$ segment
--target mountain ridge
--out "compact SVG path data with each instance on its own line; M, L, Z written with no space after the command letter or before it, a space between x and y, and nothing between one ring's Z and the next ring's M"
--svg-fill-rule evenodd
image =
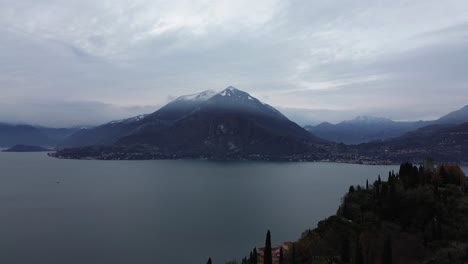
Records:
M458 125L468 121L468 105L462 108L443 116L436 120L428 121L394 121L388 118L369 116L359 116L351 120L346 120L336 124L324 122L315 126L304 126L305 129L317 136L333 142L341 142L347 144L358 144L398 137L403 135L408 132L427 126L437 124Z

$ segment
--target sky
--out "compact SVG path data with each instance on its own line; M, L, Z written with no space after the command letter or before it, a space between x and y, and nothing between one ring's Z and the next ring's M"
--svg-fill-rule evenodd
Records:
M468 2L464 0L390 0L386 1L364 0L231 0L172 0L168 1L148 0L0 0L0 122L29 123L56 127L100 124L111 120L152 112L178 96L211 89L219 91L229 86L234 86L277 108L299 124L316 124L323 121L334 123L361 115L368 115L391 118L395 120L427 120L434 119L468 104Z

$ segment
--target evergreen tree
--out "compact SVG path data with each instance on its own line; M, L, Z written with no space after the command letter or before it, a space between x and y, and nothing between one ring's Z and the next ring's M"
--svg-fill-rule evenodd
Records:
M441 166L439 172L440 182L443 184L445 184L449 182L449 176L447 172L444 164L442 165Z
M383 253L382 260L382 264L391 264L393 263L392 256L392 244L390 235L387 235L386 240L385 238Z
M272 264L272 254L271 241L271 237L270 230L268 230L266 237L265 243L264 254L264 264Z
M382 186L382 188L381 193L382 197L386 197L386 196L388 193L388 185L387 183L383 183Z
M418 181L419 181L418 185L425 185L426 181L425 183L425 171L423 166L421 165L420 164L418 171L419 169L418 174Z
M255 246L252 253L253 255L252 262L253 264L257 264L258 262L258 256L256 247Z
M366 190L370 189L369 188L368 180L366 180Z
M283 264L284 263L283 248L284 247L280 247L279 260L279 264Z
M212 261L210 257L207 262L207 264L212 264Z
M293 242L291 253L291 264L295 264L297 263L296 260L296 252L295 245Z
M350 193L354 193L355 191L355 190L354 186L350 186L349 189L348 193L349 192Z

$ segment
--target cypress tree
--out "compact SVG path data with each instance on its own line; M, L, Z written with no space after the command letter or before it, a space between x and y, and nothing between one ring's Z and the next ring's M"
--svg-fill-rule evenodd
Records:
M257 264L258 263L258 259L256 258L258 258L256 246L255 248L254 246L253 253L252 252L253 256L252 262L253 264Z
M291 264L296 264L296 252L295 245L293 242L291 253Z
M207 262L207 264L212 264L212 261L210 257Z
M272 254L271 241L271 237L270 230L268 230L266 237L265 243L264 254L264 264L272 264Z
M366 180L366 190L370 189L369 188L368 180Z
M383 253L382 260L382 264L391 264L393 263L392 256L392 244L390 235L387 235L386 240L385 238Z
M284 263L283 248L284 247L280 247L279 258L279 264L283 264Z

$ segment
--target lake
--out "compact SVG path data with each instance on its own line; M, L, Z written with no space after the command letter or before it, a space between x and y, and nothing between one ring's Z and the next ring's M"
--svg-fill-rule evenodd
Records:
M205 263L210 255L216 264L235 258L240 259L255 246L262 247L267 229L271 229L273 245L286 241L296 240L305 229L315 227L317 222L336 212L341 198L351 184L365 185L366 178L372 183L380 173L386 179L389 170L397 170L398 166L373 166L327 163L218 162L185 160L141 161L96 161L62 160L51 158L42 153L0 153L0 263L94 264L113 263Z

